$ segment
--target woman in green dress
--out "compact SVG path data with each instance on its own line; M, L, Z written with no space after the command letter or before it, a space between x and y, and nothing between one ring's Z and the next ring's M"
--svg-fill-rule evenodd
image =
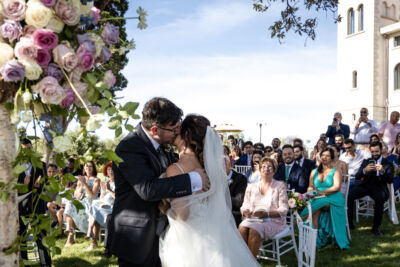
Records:
M330 148L324 148L320 153L321 163L316 169L311 172L308 191L316 190L317 196L311 200L313 228L318 229L317 246L319 248L325 246L328 242L329 237L342 249L349 249L349 243L346 230L346 214L344 204L344 199L340 191L341 181L342 181L340 171L332 167L332 162L334 158L334 151ZM308 215L308 211L306 208L301 214L302 217Z

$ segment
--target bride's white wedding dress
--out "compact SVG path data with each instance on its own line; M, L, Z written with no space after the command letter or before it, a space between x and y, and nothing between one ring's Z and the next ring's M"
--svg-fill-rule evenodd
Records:
M169 227L166 231L164 236L160 240L160 256L163 267L243 267L260 266L251 253L237 230L231 211L231 201L228 186L225 168L223 150L221 141L214 129L208 127L206 135L204 151L204 161L205 169L210 179L210 190L206 192L176 199L171 202L171 208L168 212Z

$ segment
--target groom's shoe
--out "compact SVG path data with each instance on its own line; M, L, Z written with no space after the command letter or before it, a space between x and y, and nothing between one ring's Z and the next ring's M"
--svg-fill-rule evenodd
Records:
M383 232L382 232L378 229L372 229L372 233L377 237L383 237Z

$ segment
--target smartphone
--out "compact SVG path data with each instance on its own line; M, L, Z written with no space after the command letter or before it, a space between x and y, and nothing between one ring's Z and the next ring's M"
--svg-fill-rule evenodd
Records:
M371 164L375 165L376 163L374 159L369 159L368 162L368 164Z
M333 119L334 122L337 122L337 118L335 116Z

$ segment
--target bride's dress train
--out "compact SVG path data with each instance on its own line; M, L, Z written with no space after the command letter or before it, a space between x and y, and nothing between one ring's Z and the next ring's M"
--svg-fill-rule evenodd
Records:
M204 152L204 161L205 169L210 179L211 186L209 191L200 194L196 194L173 200L171 203L171 208L168 212L169 227L160 241L160 256L163 267L246 267L259 266L240 235L236 227L231 211L231 203L224 164L224 156L221 141L217 133L210 127L208 127L206 137Z

